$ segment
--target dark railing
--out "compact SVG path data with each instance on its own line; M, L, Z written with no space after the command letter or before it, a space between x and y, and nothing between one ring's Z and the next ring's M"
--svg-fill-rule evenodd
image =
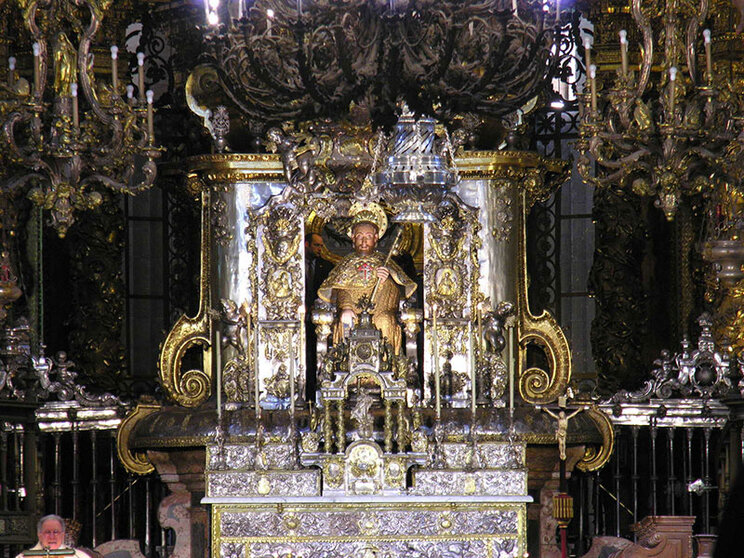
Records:
M590 474L575 474L570 482L570 491L576 499L576 516L570 527L577 555L583 554L589 547L593 536L615 536L634 540L633 525L647 516L693 516L697 518L692 531L696 534L711 534L717 531L719 512L722 506L721 497L729 485L733 471L730 464L741 458L741 448L731 443L729 409L717 400L681 399L677 400L653 400L644 404L626 404L603 407L614 423L616 440L614 454L603 470Z
M73 533L78 526L77 546L92 548L114 539L137 539L142 553L149 558L165 558L172 534L160 528L157 519L157 506L165 495L165 487L155 475L133 476L120 465L116 448L116 429L127 408L122 405L86 407L74 401L48 403L36 408L27 404L4 403L0 412L0 516L5 528L0 531L0 558L12 558L36 542L36 522L41 515L55 513L67 519Z

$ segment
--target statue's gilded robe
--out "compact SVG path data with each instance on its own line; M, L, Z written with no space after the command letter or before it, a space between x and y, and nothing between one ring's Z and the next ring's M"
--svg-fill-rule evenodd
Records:
M362 312L357 303L362 296L370 296L377 280L376 269L385 264L385 256L378 251L366 256L356 253L349 254L334 268L318 290L318 297L327 302L336 303L339 314L346 309L352 309L357 315ZM400 352L402 338L401 329L396 318L402 288L403 296L408 299L415 290L416 285L395 262L389 261L386 266L391 275L380 285L373 301L375 306L372 312L373 323L393 346L396 355ZM338 344L343 338L343 329L339 319L337 319L333 330L333 342Z

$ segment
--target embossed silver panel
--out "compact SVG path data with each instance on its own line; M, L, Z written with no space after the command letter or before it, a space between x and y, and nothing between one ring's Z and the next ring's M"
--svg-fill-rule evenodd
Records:
M421 558L427 557L468 558L472 557L515 558L525 550L525 507L523 503L469 502L436 502L413 497L402 499L398 502L350 501L337 502L299 501L241 505L215 504L213 510L213 551L219 550L220 556L232 558L282 558L288 556L335 558L358 556Z
M494 496L523 495L527 493L527 472L510 470L477 470L472 472L440 470L414 471L414 494L421 495L441 496L448 495L471 495Z
M480 467L491 469L520 467L524 466L524 445L505 442L478 442L477 447L477 453L476 460ZM441 444L442 453L445 463L451 468L468 467L472 458L472 443L452 443L446 442Z
M220 465L220 458L218 446L207 446L207 464L209 470L227 469L234 470L252 469L256 468L256 446L252 444L224 444L223 451L224 464ZM291 469L291 449L289 444L268 442L263 447L269 469Z
M213 471L207 473L207 488L206 492L209 497L243 497L266 496L320 496L320 470L305 470L303 471Z

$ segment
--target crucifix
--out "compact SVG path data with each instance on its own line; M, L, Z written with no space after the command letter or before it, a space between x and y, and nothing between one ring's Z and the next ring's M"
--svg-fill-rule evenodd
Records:
M566 459L566 448L568 421L581 412L588 409L588 406L583 406L578 408L567 414L566 396L560 396L558 399L558 411L557 413L550 409L537 406L537 408L545 412L557 421L555 437L558 444L560 458L564 463Z
M568 421L583 411L589 409L589 406L581 406L568 412L567 395L558 397L558 407L557 412L548 408L544 408L539 405L535 407L541 410L557 421L555 436L558 444L560 460L559 465L559 493L553 495L553 515L558 522L561 542L561 558L567 558L567 538L566 529L573 515L573 498L567 493L566 470L566 449ZM568 394L573 395L569 387Z

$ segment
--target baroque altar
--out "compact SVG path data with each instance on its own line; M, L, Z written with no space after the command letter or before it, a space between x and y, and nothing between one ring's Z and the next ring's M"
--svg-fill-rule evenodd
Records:
M199 473L188 476L197 486L179 504L212 510L208 529L205 515L191 523L201 521L212 555L241 557L316 556L471 556L516 557L526 553L528 486L550 479L558 458L529 445L554 444L557 434L549 416L533 407L564 399L570 378L570 352L564 334L550 315L533 316L528 308L524 220L531 203L547 195L564 167L530 153L460 151L451 163L460 180L450 189L433 189L422 203L410 204L411 186L385 189L379 185L413 154L430 165L428 177L436 180L435 123L403 116L386 148L390 154L381 172L374 173L382 146L375 148L374 139L330 129L314 136L321 158L299 162L297 143L278 155L209 155L192 159L187 184L202 202L201 302L197 316L180 318L162 345L160 379L176 406L141 405L124 421L119 433L120 457L132 471L146 472L168 460L167 470L180 469L178 453L186 450ZM325 241L321 254L335 264L352 254L345 236L358 223L373 224L387 267L405 266L417 284L412 297L404 288L394 314L401 335L398 347L374 323L377 287L359 300L355 321L336 339L333 332L340 318L335 299L307 298L310 253L302 243L316 234ZM611 453L612 434L607 417L590 402L583 402L584 410L563 434L573 448L570 463L589 471L602 465ZM542 351L548 368L527 364L527 348ZM176 555L192 555L193 550L176 543ZM285 138L277 131L273 137L279 145Z
M544 2L441 2L423 7L407 2L293 2L262 0L248 6L238 1L205 5L205 58L191 72L185 87L189 107L212 137L216 153L190 159L185 184L201 205L200 305L194 316L181 316L164 341L159 360L160 381L174 405L139 405L120 426L118 443L122 460L134 473L157 469L174 493L161 506L162 516L189 518L174 551L176 557L206 554L235 557L458 556L517 557L526 554L529 490L541 495L530 512L545 540L555 539L556 519L565 527L570 506L566 493L555 501L556 514L546 504L574 466L591 471L605 464L613 448L610 422L591 400L570 400L571 355L565 335L551 314L532 315L527 299L526 216L535 201L546 199L568 175L564 164L510 148L518 144L519 127L557 66L561 8L546 12ZM469 150L485 115L495 120L506 147L500 151Z

